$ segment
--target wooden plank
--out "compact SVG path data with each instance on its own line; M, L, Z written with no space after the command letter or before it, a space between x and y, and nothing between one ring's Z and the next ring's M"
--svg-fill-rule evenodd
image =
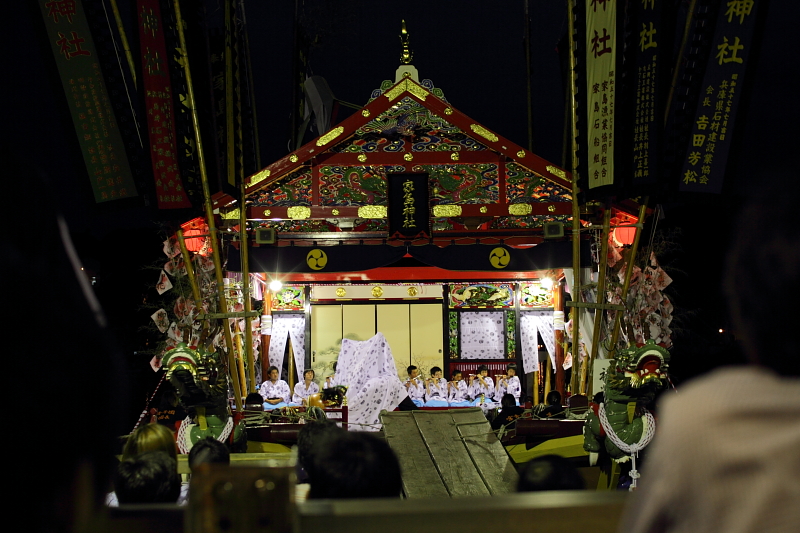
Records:
M490 494L489 490L473 464L459 434L452 415L452 410L446 411L412 411L414 419L439 473L451 497L477 496ZM480 408L464 410L465 411L475 411L480 413Z
M504 447L492 430L490 425L479 409L474 410L452 411L452 416L461 437L475 467L492 495L504 494L516 492L518 480L518 474Z
M447 489L440 476L427 447L424 442L411 412L384 412L380 414L386 440L397 456L401 467L403 488L407 498L450 497Z

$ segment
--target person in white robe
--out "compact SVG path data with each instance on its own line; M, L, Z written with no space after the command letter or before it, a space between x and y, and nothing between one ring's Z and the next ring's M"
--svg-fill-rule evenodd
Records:
M267 372L268 379L262 383L259 392L264 399L264 410L271 410L283 407L288 406L290 401L291 391L287 382L279 379L279 372L276 366L270 366Z
M430 371L431 377L425 383L426 388L425 395L425 407L447 407L448 403L447 399L448 385L447 380L442 377L442 369L434 365Z
M323 389L333 388L339 385L345 385L344 383L340 383L341 378L337 372L338 361L333 363L334 374L329 376L325 377L325 380L323 384Z
M493 380L488 375L488 368L485 364L478 367L478 374L470 376L470 383L469 394L473 401L473 405L478 406L486 413L498 406L493 400L495 389Z
M409 397L417 407L421 407L424 405L425 391L425 386L421 378L419 378L419 370L415 365L411 365L407 368L408 378L405 383L405 387Z
M506 376L502 377L498 381L494 398L497 403L501 402L503 396L507 393L512 395L515 399L516 405L519 405L521 390L521 386L519 378L516 374L517 366L513 362L507 366Z
M319 388L318 384L314 382L315 373L313 369L306 369L303 374L305 380L296 384L294 388L294 393L292 397L292 404L305 405L309 396L319 392Z
M466 407L474 405L469 399L469 389L466 383L462 378L462 373L459 369L452 372L452 378L450 382L448 382L448 402L450 407Z

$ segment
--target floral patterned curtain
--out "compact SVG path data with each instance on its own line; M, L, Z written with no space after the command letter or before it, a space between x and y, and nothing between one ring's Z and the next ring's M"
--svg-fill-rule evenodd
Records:
M295 368L298 382L303 380L302 373L304 369L305 359L305 316L302 314L282 314L280 315L274 315L272 332L269 349L269 360L270 364L280 369L283 365L287 339L291 338L295 362Z
M504 313L500 311L482 311L478 312L460 312L460 329L461 351L460 355L462 359L505 359L504 338Z

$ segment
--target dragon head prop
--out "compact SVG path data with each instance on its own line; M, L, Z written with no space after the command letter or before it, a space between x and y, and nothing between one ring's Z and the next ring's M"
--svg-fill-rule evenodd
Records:
M166 353L163 359L163 366L167 371L165 376L176 389L180 402L185 408L196 407L217 408L226 407L228 386L225 374L222 370L216 353L206 353L191 349L185 343L180 343L177 347Z
M605 390L607 394L629 397L640 397L650 395L667 384L670 355L668 350L650 340L641 347L632 347L619 351L606 372L605 381Z

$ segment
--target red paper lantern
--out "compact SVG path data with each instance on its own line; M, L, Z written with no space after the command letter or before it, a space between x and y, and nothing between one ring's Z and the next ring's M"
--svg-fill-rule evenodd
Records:
M619 227L614 229L614 237L616 241L623 245L631 245L634 241L636 231L636 227Z

